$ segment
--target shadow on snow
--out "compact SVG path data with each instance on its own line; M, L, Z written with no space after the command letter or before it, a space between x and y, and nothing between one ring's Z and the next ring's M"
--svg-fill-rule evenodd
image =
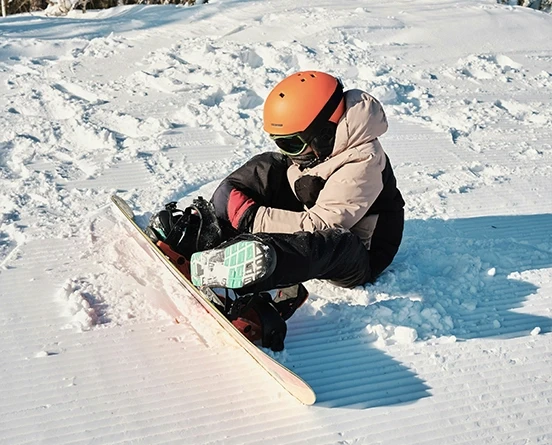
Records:
M206 19L220 12L218 8L208 5L197 5L193 7L186 7L174 5L129 5L100 11L93 15L91 13L85 14L78 18L58 17L51 17L26 14L7 17L0 22L0 33L6 38L28 38L44 40L90 39L106 37L112 34L121 35L129 31L154 29L175 22L193 22Z
M419 340L454 336L460 340L491 337L506 338L528 335L537 326L541 333L552 332L552 318L529 313L546 311L552 303L539 298L527 299L538 291L538 286L530 282L524 272L538 274L539 269L552 268L552 214L537 215L498 216L445 220L411 220L406 222L404 240L400 251L391 267L374 284L365 286L371 305L325 302L316 315L308 312L309 308L300 311L289 323L289 334L282 360L310 384L318 395L318 405L334 407L365 408L411 402L430 396L430 387L413 371L373 345L374 340L366 331L367 325L389 327L404 326L416 330Z

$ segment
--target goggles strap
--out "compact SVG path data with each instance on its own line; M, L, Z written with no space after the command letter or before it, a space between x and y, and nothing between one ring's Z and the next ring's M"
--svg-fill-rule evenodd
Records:
M337 84L334 92L328 101L317 116L302 134L302 138L310 143L312 139L317 133L329 120L339 105L343 97L343 86L341 81L337 80Z

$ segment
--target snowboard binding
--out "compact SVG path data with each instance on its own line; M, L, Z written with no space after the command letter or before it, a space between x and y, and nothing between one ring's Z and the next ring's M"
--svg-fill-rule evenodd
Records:
M177 208L176 201L166 204L164 209L152 216L145 231L148 236L189 281L191 280L190 259L194 253L212 249L220 245L223 235L211 203L199 196L190 206L183 210ZM308 297L308 292L302 284L289 287L278 290L273 301L271 294L267 292L250 293L242 296L234 292L235 298L229 297L230 290L226 288L226 296L217 295L218 299L212 302L223 315L250 341L261 345L274 351L281 351L284 347L284 342L287 332L286 321Z
M224 314L241 333L253 343L258 342L263 346L271 349L276 352L283 349L287 330L286 320L290 318L297 309L307 300L309 294L303 283L276 290L274 298L269 292L252 293L241 296L229 289L225 289L225 297L215 292L217 300L213 302L220 312ZM236 296L233 300L230 296L230 291Z
M222 232L211 203L199 196L192 204L184 210L177 209L177 202L170 202L165 205L165 209L152 216L146 228L145 232L158 247L160 242L176 253L189 260L192 254L198 251L210 249L217 246L222 240Z
M287 326L284 320L273 303L271 296L268 292L253 293L242 296L238 296L234 299L229 298L228 289L226 298L219 298L224 307L217 307L241 333L249 340L253 343L259 342L262 347L266 347L276 352L284 349L284 341L287 331Z

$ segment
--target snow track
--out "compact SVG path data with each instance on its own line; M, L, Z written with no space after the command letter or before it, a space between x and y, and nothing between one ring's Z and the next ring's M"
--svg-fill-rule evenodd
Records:
M500 6L491 1L457 2L372 2L357 0L339 5L334 1L214 0L198 7L132 6L64 18L13 16L0 22L0 191L0 443L5 444L342 444L552 444L552 125L551 16L524 8ZM407 204L404 240L396 260L376 284L347 290L319 281L308 282L311 298L290 320L286 350L273 356L304 378L318 394L318 403L308 408L300 405L255 365L167 275L159 272L119 225L108 204L110 193L118 192L132 203L142 222L171 199L185 205L198 195L209 197L219 180L251 156L274 146L262 131L262 103L272 86L289 73L304 69L329 70L342 78L346 87L367 89L383 102L391 128L380 140L390 157Z

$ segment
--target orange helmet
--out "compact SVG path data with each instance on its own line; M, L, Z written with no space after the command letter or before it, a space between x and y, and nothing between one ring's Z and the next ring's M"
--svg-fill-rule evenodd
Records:
M302 133L313 135L319 127L325 124L329 121L337 123L343 114L345 109L343 97L343 87L340 81L333 76L319 71L305 71L290 75L275 86L266 99L263 114L264 130L270 134L276 136Z

